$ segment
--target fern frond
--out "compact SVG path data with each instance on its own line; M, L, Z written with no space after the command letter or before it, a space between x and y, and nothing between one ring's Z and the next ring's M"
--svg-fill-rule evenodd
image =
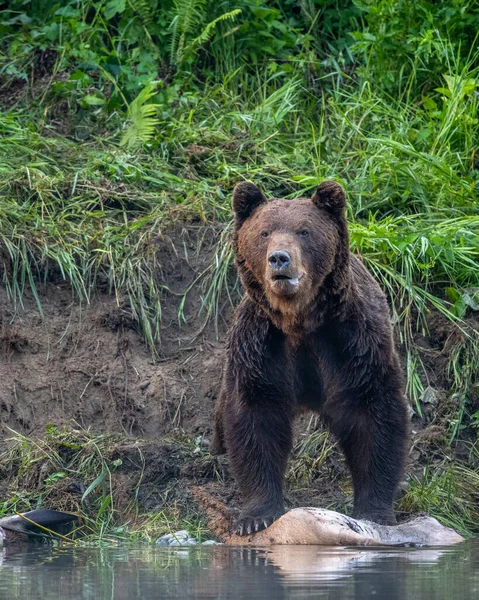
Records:
M214 29L219 22L228 20L232 20L243 11L240 9L235 9L231 11L223 14L218 17L206 25L204 29L198 37L192 40L184 50L184 53L191 52L197 49L204 44L210 40L214 33Z
M142 23L146 28L152 21L152 14L155 7L151 7L152 2L147 0L128 0L131 7L140 17L142 21Z
M192 32L195 28L199 26L203 20L206 12L207 0L175 0L173 9L174 15L170 25L172 32L170 50L170 65L175 66L180 60L182 55L186 37L187 34Z
M157 112L158 104L145 104L155 95L158 82L152 82L147 85L129 105L127 115L128 122L125 130L120 142L120 146L126 146L129 148L136 148L146 143L152 138L159 123L157 116Z

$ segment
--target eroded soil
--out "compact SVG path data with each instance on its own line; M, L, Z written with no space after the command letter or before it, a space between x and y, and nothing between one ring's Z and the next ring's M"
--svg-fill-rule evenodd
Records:
M201 289L196 289L187 295L184 311L188 321L180 323L178 311L182 293L209 263L216 236L214 229L206 233L193 229L177 231L174 241L167 235L158 251L162 267L161 277L172 293L164 292L161 339L158 358L155 362L131 316L126 298L118 298L107 290L98 289L89 303L77 301L67 283L60 281L37 286L44 317L41 317L33 294L27 289L23 297L23 306L14 307L4 287L0 287L0 377L3 383L0 389L0 430L5 435L11 429L27 434L40 434L48 422L59 426L75 422L82 427L155 439L180 427L191 434L209 434L213 407L220 380L224 351L224 336L232 308L226 302L217 328L213 322L204 328L205 314L197 316L201 301Z

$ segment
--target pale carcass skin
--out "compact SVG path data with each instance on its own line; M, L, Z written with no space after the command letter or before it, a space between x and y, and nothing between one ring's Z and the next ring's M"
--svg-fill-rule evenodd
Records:
M393 526L385 526L366 521L358 520L330 510L317 508L296 508L286 513L265 530L246 536L233 535L225 541L230 545L251 545L258 546L281 545L363 546L415 545L420 546L445 546L463 542L464 538L451 529L440 524L435 518L427 516L418 516L407 522Z

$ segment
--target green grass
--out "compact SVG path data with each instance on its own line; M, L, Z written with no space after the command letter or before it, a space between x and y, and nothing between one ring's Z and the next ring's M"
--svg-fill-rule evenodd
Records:
M301 487L306 488L311 487L312 483L319 478L324 479L329 478L330 474L327 468L327 460L332 451L336 447L336 443L332 438L331 434L326 430L316 428L318 417L311 417L308 426L303 434L300 436L295 445L288 469L287 477L289 484L293 489Z
M479 491L479 477L476 470L463 465L452 465L445 462L432 468L426 465L422 474L411 476L407 490L399 502L398 509L411 513L423 512L435 517L445 525L453 528L466 537L470 537L476 532L479 515L478 507Z
M113 434L99 434L88 430L48 426L43 437L31 437L12 431L8 447L0 457L0 468L7 493L0 508L0 517L44 507L75 513L79 518L78 527L66 536L71 544L88 545L153 543L163 534L185 529L200 540L207 539L210 535L202 510L188 491L189 486L199 482L173 477L168 481L164 472L158 474L155 456L166 447L175 450L168 459L199 473L204 460L211 461L211 457L198 445L198 441L184 436L165 439L159 443ZM408 485L396 508L403 516L425 512L468 537L476 534L479 515L479 477L474 467L479 457L477 445L472 445L470 461L455 461L450 451L421 469L416 464L408 477ZM296 494L315 487L318 495L327 494L328 507L343 512L350 499L349 480L327 465L335 450L335 443L327 431L313 427L313 418L309 428L299 437L288 466L288 494L291 500ZM336 505L328 487L334 483L347 491L349 496L338 496ZM217 474L218 481L224 485L222 478Z

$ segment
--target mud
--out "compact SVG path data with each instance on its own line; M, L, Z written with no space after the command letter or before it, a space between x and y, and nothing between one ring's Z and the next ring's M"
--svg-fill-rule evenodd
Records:
M209 435L212 411L220 380L224 351L224 338L231 309L227 302L223 308L221 322L204 327L205 315L197 315L201 302L201 289L188 294L184 309L188 321L179 325L178 310L182 294L209 263L218 232L189 229L175 232L175 237L165 236L157 253L162 266L161 278L172 293L164 292L159 359L155 362L131 316L127 300L99 289L88 304L73 297L69 285L60 281L37 286L44 317L40 315L33 293L27 289L23 297L23 306L14 307L4 287L0 287L0 377L3 383L0 389L0 432L5 436L10 429L27 434L41 434L48 422L56 425L75 424L98 431L120 432L153 439L180 427L192 435Z

